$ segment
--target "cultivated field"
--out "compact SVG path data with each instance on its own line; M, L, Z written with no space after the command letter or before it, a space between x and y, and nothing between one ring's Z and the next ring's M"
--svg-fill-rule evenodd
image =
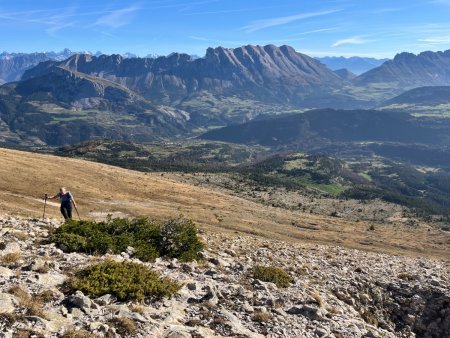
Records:
M181 214L196 221L203 229L228 232L233 231L280 239L339 245L373 251L378 251L417 256L437 257L450 260L450 233L422 224L417 227L384 225L376 224L374 230L369 230L372 223L365 221L355 221L327 216L322 216L263 205L222 191L182 182L180 175L157 173L142 173L86 161L10 150L0 149L0 212L27 216L42 217L44 193L54 194L63 185L73 192L79 205L79 210L82 218L103 218L110 214L117 216L144 215L157 218L175 217ZM57 203L48 203L47 214L52 217L60 217Z

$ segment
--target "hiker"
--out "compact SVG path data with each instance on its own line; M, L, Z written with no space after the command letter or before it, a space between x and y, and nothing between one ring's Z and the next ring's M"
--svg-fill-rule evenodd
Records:
M66 221L72 219L72 203L75 208L76 208L76 203L70 191L66 191L66 187L61 187L58 193L53 196L49 196L45 193L45 199L52 199L59 198L61 202L60 210L63 216Z

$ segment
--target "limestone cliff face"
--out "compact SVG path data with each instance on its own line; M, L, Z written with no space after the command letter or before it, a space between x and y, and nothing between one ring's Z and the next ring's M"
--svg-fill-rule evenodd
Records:
M216 94L229 95L236 94L265 101L273 101L286 103L300 101L304 96L313 91L324 91L341 86L342 80L333 72L316 60L295 51L292 47L286 46L277 47L272 45L264 46L249 46L232 49L220 47L208 49L204 58L194 59L186 54L174 53L166 57L153 58L136 58L126 59L118 55L96 57L89 55L75 55L65 61L42 64L35 68L25 73L23 79L27 79L41 75L49 70L49 67L62 67L119 83L131 89L148 98L158 100L165 98L174 101L202 91L208 91Z

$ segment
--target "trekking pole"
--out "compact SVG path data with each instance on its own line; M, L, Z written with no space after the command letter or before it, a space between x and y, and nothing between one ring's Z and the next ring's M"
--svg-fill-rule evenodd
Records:
M45 194L44 210L43 215L43 221L45 218L46 204L47 198L47 194Z
M81 219L76 205L74 204L75 209L79 219L81 222Z

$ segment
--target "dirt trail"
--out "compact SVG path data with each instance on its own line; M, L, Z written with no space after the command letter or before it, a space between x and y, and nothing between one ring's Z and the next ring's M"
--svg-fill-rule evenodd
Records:
M181 214L194 220L201 226L225 232L236 231L285 240L299 240L318 243L336 244L361 249L411 255L420 255L450 259L450 233L427 227L418 228L381 226L377 225L375 231L368 231L370 224L366 222L352 222L333 217L313 215L274 207L269 207L218 191L196 186L178 181L175 175L163 175L159 173L143 173L81 160L4 149L0 149L0 213L9 213L27 216L42 217L43 205L42 197L45 193L54 194L60 186L66 186L74 195L78 203L80 213L83 218L100 218L110 213L114 215L144 215L157 218L166 217L176 217ZM50 202L47 208L47 215L60 218L58 203Z

